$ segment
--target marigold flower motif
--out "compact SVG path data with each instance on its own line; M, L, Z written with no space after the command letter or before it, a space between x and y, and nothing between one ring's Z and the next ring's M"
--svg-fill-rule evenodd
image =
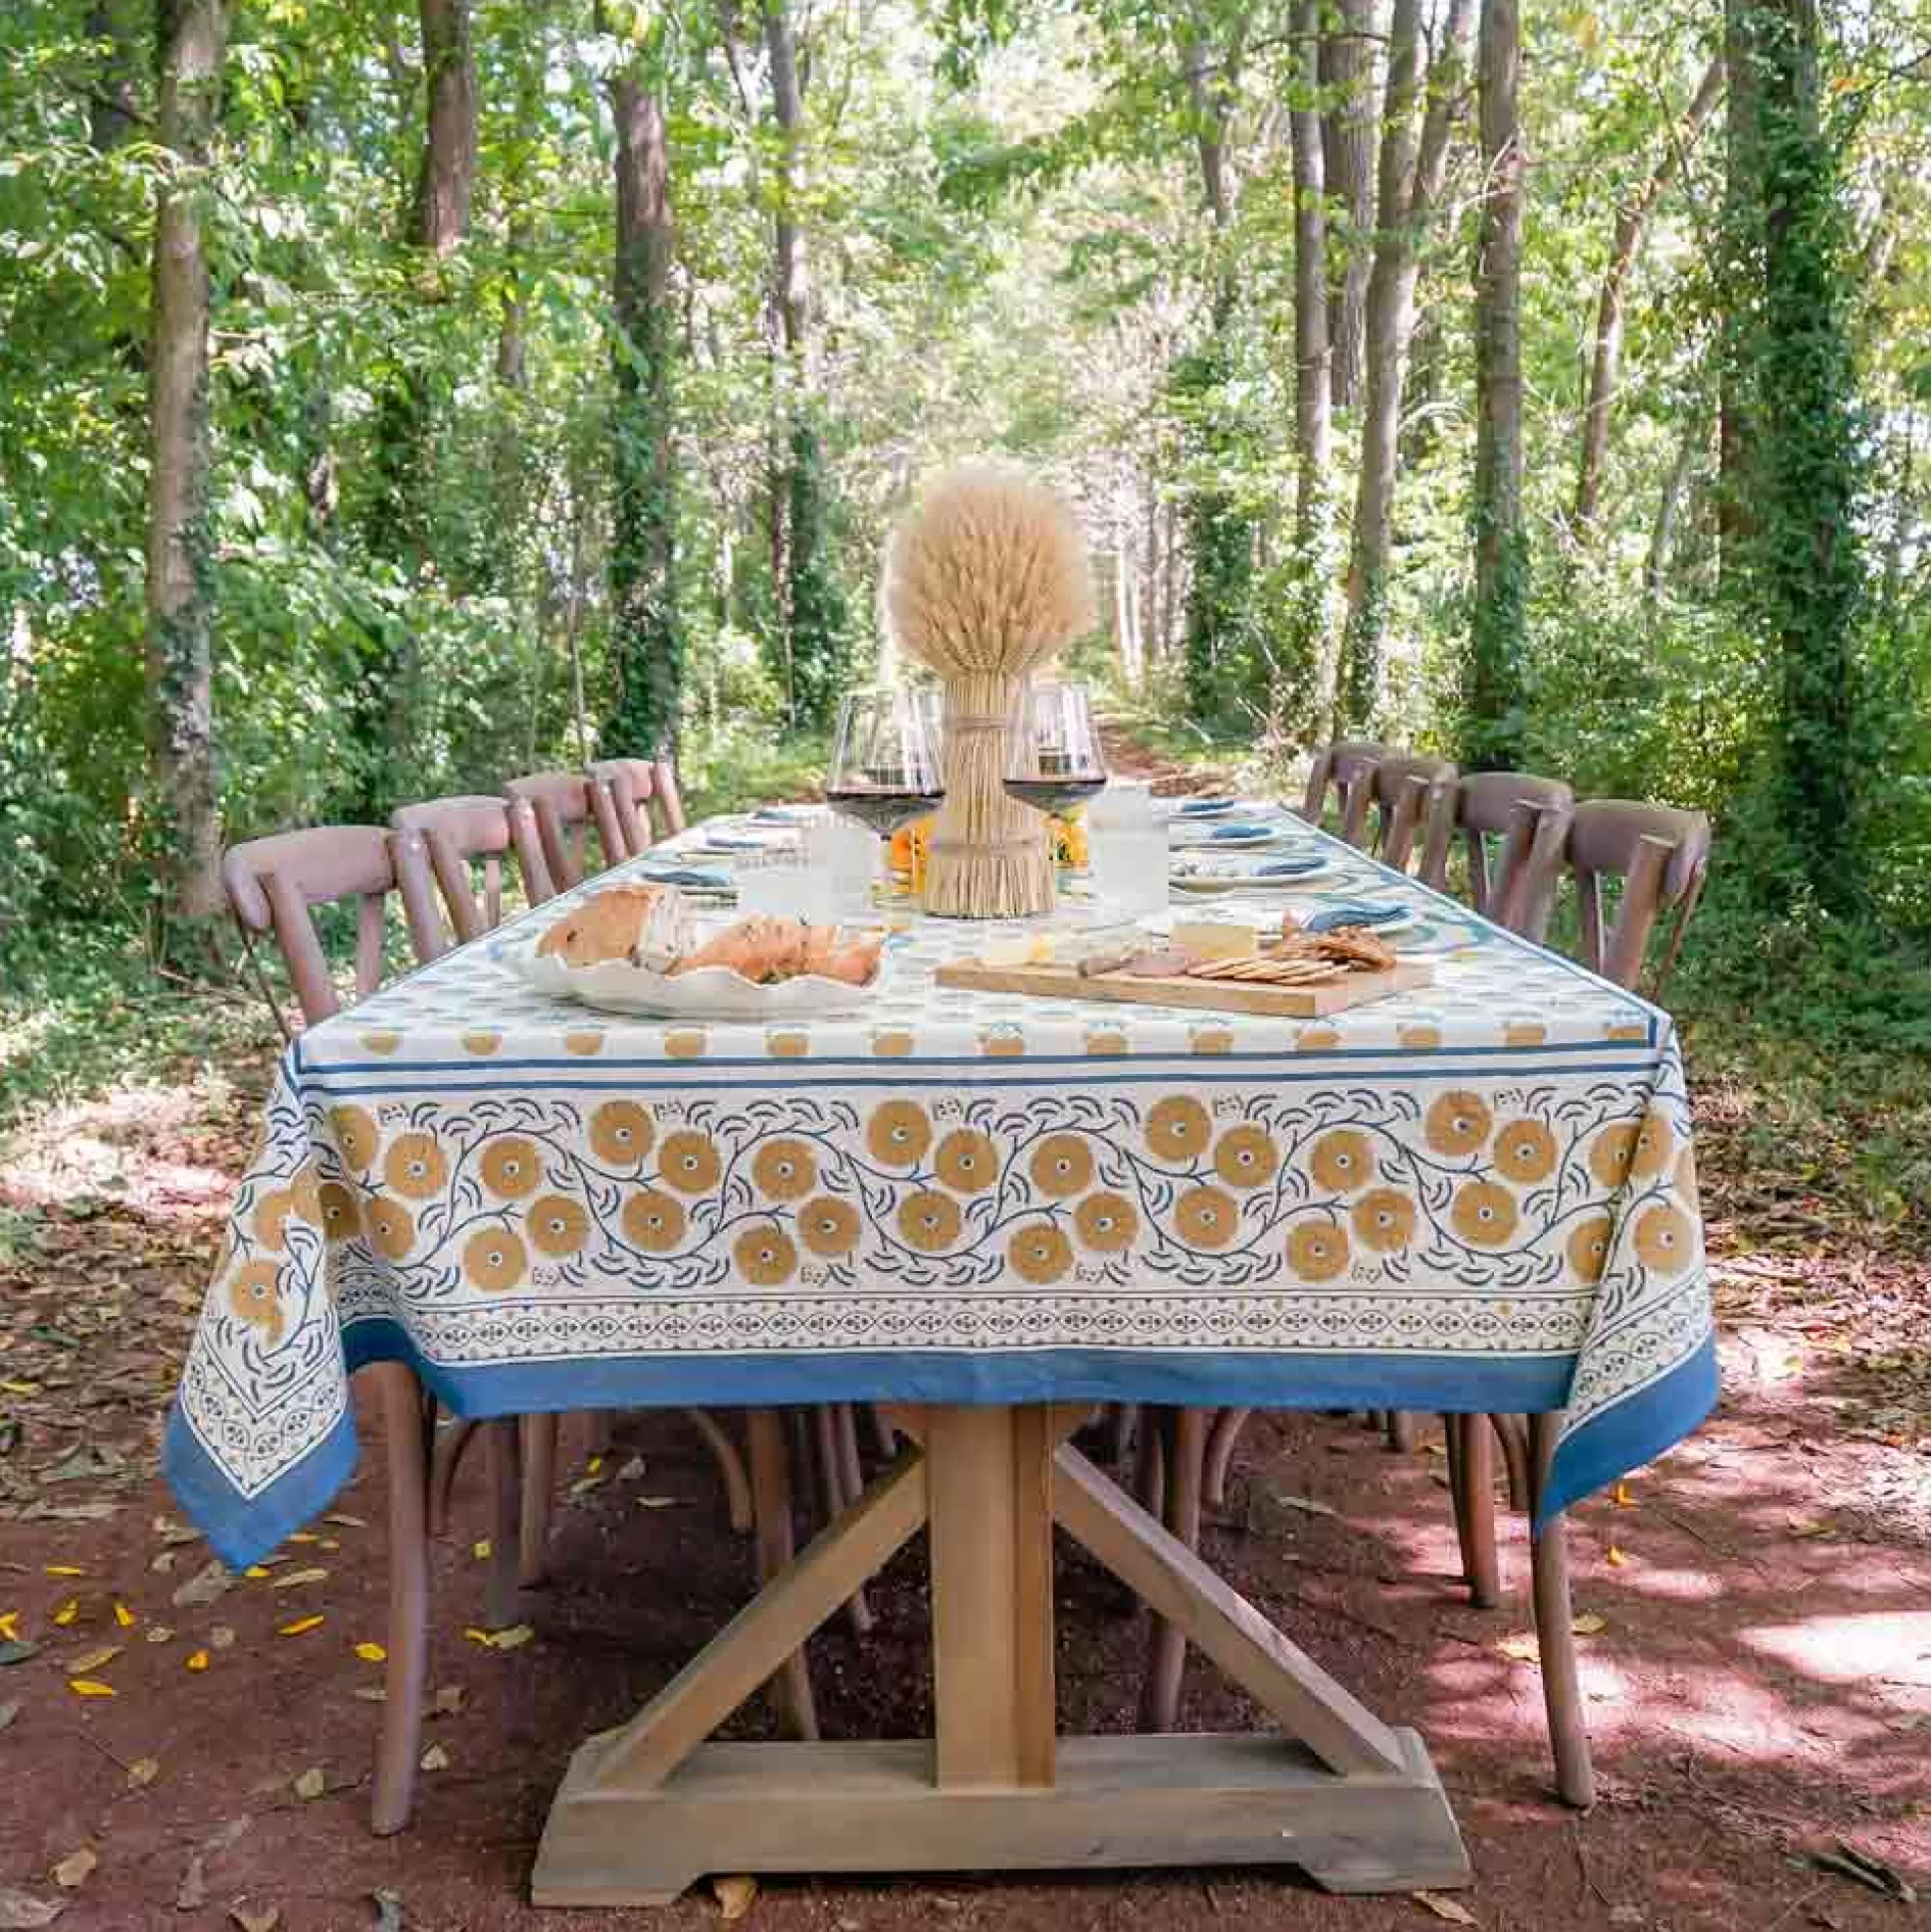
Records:
M1211 1121L1206 1109L1199 1101L1184 1095L1169 1095L1156 1102L1149 1114L1145 1130L1147 1142L1154 1153L1165 1159L1176 1161L1185 1160L1203 1153L1211 1139Z
M553 1258L562 1258L577 1252L582 1246L588 1230L589 1217L583 1204L572 1197L550 1192L534 1201L527 1213L527 1227L531 1238L543 1253Z
M1231 1029L1224 1026L1196 1026L1189 1028L1189 1044L1191 1052L1197 1055L1216 1055L1232 1053L1234 1035Z
M1287 1257L1291 1268L1299 1278L1316 1282L1331 1280L1344 1271L1351 1259L1348 1233L1340 1225L1323 1221L1303 1221L1290 1230L1287 1242Z
M1638 1131L1637 1123L1623 1122L1607 1127L1591 1146L1588 1158L1589 1170L1600 1184L1613 1189L1626 1183L1635 1153Z
M1380 1253L1393 1253L1407 1248L1412 1242L1416 1224L1416 1207L1410 1196L1394 1189L1380 1186L1360 1196L1350 1210L1355 1236L1366 1246Z
M683 1239L687 1223L686 1212L681 1202L657 1188L646 1188L627 1196L621 1211L620 1222L625 1237L639 1248L652 1254L673 1251Z
M304 1161L291 1181L289 1188L292 1204L292 1210L297 1218L314 1226L321 1226L320 1181L315 1162L311 1159Z
M1309 1164L1316 1181L1331 1192L1349 1193L1365 1185L1376 1177L1377 1167L1373 1151L1367 1136L1353 1129L1337 1129L1323 1135L1314 1143Z
M1637 1132L1629 1171L1635 1179L1648 1180L1657 1177L1668 1168L1676 1153L1676 1138L1669 1120L1659 1109L1652 1108L1646 1112Z
M1008 1243L1008 1259L1016 1271L1029 1282L1042 1285L1059 1280L1071 1267L1073 1259L1072 1246L1063 1230L1052 1223L1035 1223L1019 1228Z
M916 1166L923 1158L932 1141L931 1123L924 1109L908 1099L885 1102L871 1113L867 1128L867 1144L872 1157L883 1166Z
M520 1284L528 1272L528 1253L522 1239L508 1227L490 1226L473 1233L464 1247L463 1264L465 1276L472 1285L493 1292L508 1290Z
M1525 1184L1545 1180L1556 1168L1559 1152L1555 1134L1542 1122L1524 1118L1509 1121L1497 1133L1494 1150L1497 1167L1507 1179Z
M872 1034L872 1051L876 1057L904 1057L911 1055L915 1043L913 1033L907 1029L879 1029Z
M958 1238L962 1225L962 1214L957 1202L948 1195L932 1189L919 1189L901 1201L897 1216L901 1235L909 1245L924 1252L939 1252L950 1248Z
M241 1320L259 1332L271 1344L279 1342L283 1331L283 1320L279 1299L276 1266L264 1260L245 1265L234 1274L228 1285L228 1298L231 1311Z
M1570 1267L1580 1280L1589 1283L1600 1282L1607 1264L1612 1233L1611 1222L1607 1214L1595 1214L1579 1222L1568 1239L1566 1251Z
M590 1116L589 1135L592 1148L600 1159L614 1166L627 1168L638 1164L650 1152L655 1136L654 1119L646 1108L634 1101L616 1100L599 1105Z
M740 1236L734 1247L734 1257L740 1271L753 1286L774 1286L788 1280L796 1270L798 1258L795 1244L781 1228L752 1228Z
M602 1052L606 1034L600 1029L575 1029L564 1034L564 1044L566 1051L573 1055L584 1057L593 1056Z
M820 1194L798 1208L797 1223L799 1235L814 1254L829 1258L845 1255L855 1247L860 1234L860 1216L849 1202Z
M752 1180L761 1192L774 1199L789 1200L798 1198L809 1192L817 1181L816 1161L810 1144L794 1137L778 1137L758 1147L752 1163Z
M1547 1032L1546 1025L1540 1022L1522 1021L1506 1022L1503 1031L1504 1040L1507 1045L1517 1047L1537 1046L1545 1042Z
M1272 1181L1279 1169L1280 1157L1272 1136L1255 1124L1242 1124L1232 1128L1222 1135L1214 1146L1212 1158L1216 1173L1227 1184L1245 1189L1257 1188Z
M1080 1193L1090 1184L1094 1170L1093 1156L1083 1137L1073 1133L1056 1133L1047 1136L1035 1148L1030 1164L1031 1179L1040 1191L1054 1197L1063 1198Z
M1439 1026L1429 1023L1415 1023L1398 1027L1397 1040L1401 1046L1412 1049L1430 1049L1441 1045L1442 1035Z
M1238 1231L1238 1210L1233 1197L1217 1187L1201 1185L1184 1190L1177 1200L1174 1211L1176 1224L1183 1240L1195 1247L1215 1250L1228 1246Z
M364 1220L370 1238L381 1253L394 1261L406 1257L416 1238L412 1214L401 1202L377 1197L365 1210Z
M1451 1219L1456 1230L1471 1246L1498 1247L1505 1245L1514 1235L1520 1217L1514 1196L1503 1186L1488 1181L1470 1181L1457 1189L1451 1207Z
M384 1161L383 1172L386 1184L392 1191L410 1198L425 1199L434 1196L446 1182L448 1170L446 1158L434 1135L424 1132L409 1132L400 1136L391 1144Z
M1485 1144L1492 1122L1491 1110L1477 1094L1456 1090L1441 1094L1428 1108L1424 1123L1425 1140L1431 1150L1443 1156L1462 1156L1473 1153Z
M366 1110L355 1106L337 1106L329 1110L328 1123L332 1137L345 1165L352 1170L364 1170L373 1164L380 1137L373 1120Z
M319 1191L321 1222L327 1240L338 1241L352 1238L361 1232L361 1217L356 1198L346 1186L339 1182L330 1181L322 1183Z
M1084 1051L1090 1056L1125 1056L1131 1051L1127 1034L1117 1030L1101 1030L1087 1033L1084 1042Z
M947 1134L940 1143L935 1158L935 1167L940 1179L949 1186L964 1193L978 1193L993 1185L997 1178L998 1164L996 1151L989 1137L976 1129L957 1129Z
M1075 1226L1082 1244L1097 1252L1114 1254L1132 1246L1139 1229L1138 1211L1132 1202L1118 1192L1100 1191L1083 1198L1074 1211Z
M286 1222L294 1208L293 1191L287 1188L276 1188L263 1193L258 1199L250 1219L251 1230L257 1240L266 1246L279 1251L286 1246Z
M1687 1217L1672 1203L1656 1203L1643 1209L1636 1218L1634 1243L1637 1256L1644 1266L1664 1275L1676 1274L1689 1264L1694 1246L1693 1231Z
M717 1185L722 1174L722 1163L711 1136L692 1130L680 1130L665 1136L659 1154L660 1177L666 1184L692 1194L706 1192Z
M460 1037L462 1046L469 1054L482 1057L494 1055L501 1047L503 1035L499 1032L484 1030L465 1032Z
M520 1198L532 1192L540 1181L540 1159L536 1144L521 1136L505 1136L491 1141L484 1149L479 1165L484 1184L499 1197Z
M708 1038L706 1031L700 1028L668 1029L664 1036L664 1049L667 1057L674 1059L702 1058L707 1052Z

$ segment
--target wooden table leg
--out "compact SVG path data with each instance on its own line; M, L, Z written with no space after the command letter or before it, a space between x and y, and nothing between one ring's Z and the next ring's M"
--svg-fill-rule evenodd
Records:
M518 1417L503 1417L487 1423L487 1446L493 1497L493 1513L490 1558L486 1589L485 1623L491 1629L504 1629L518 1622L520 1614L521 1531L521 1423Z
M1485 1414L1453 1414L1445 1418L1455 1447L1450 1469L1459 1542L1472 1604L1479 1609L1493 1608L1500 1601L1501 1591L1495 1520L1493 1435Z
M1564 1518L1557 1514L1532 1539L1534 1608L1542 1681L1559 1793L1567 1803L1585 1810L1596 1802L1596 1785L1580 1688L1580 1678L1574 1636ZM1539 1413L1530 1417L1531 1463L1539 1501L1563 1417L1558 1413Z
M387 1656L381 1726L372 1783L371 1829L380 1836L400 1831L410 1819L420 1751L428 1644L429 1550L427 1525L430 1445L434 1414L409 1367L401 1363L383 1363L364 1370L364 1380L376 1383L383 1418L388 1489L388 1580Z
M750 1466L754 1510L757 1578L765 1586L792 1561L794 1549L788 1460L782 1411L767 1408L749 1411ZM781 1664L770 1685L781 1735L804 1742L818 1738L818 1728L805 1651L802 1642Z
M1190 1551L1198 1547L1202 1479L1208 1411L1192 1408L1159 1410L1165 1454L1166 1480L1162 1518L1168 1531ZM1187 1642L1180 1626L1156 1614L1153 1621L1147 1669L1143 1685L1139 1721L1142 1732L1172 1732L1177 1724Z

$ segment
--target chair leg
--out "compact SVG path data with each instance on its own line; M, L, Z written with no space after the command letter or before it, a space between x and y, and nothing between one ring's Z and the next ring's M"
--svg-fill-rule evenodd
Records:
M838 1438L838 1425L832 1404L815 1404L811 1412L813 1457L816 1467L824 1522L828 1526L838 1518L859 1492L847 1489L843 1458ZM862 1587L847 1600L846 1615L854 1634L863 1638L873 1628L873 1616Z
M1164 1522L1169 1531L1192 1551L1198 1546L1202 1476L1208 1412L1195 1407L1162 1411L1167 1444ZM1173 1731L1178 1719L1186 1645L1183 1629L1166 1619L1155 1616L1140 1712L1141 1731L1161 1733Z
M757 1579L760 1587L791 1561L794 1551L790 1503L790 1482L783 1413L764 1407L749 1411L750 1465L755 1516ZM790 1739L815 1742L819 1735L805 1646L801 1644L779 1668L767 1687L774 1698L780 1732Z
M1123 1465L1135 1439L1136 1426L1142 1412L1138 1404L1121 1402L1110 1405L1109 1414L1109 1456L1116 1467Z
M539 1412L523 1418L522 1490L519 1535L520 1583L527 1588L538 1587L547 1580L548 1530L554 1488L559 1426L557 1415Z
M1415 1428L1412 1412L1396 1409L1384 1410L1386 1444L1391 1452L1411 1453L1415 1445Z
M1492 1437L1485 1415L1457 1414L1447 1418L1456 1449L1449 1477L1455 1489L1455 1514L1464 1569L1474 1606L1483 1610L1496 1606L1501 1594L1494 1511Z
M1596 1785L1582 1701L1574 1634L1564 1519L1558 1514L1532 1540L1535 1618L1544 1695L1559 1794L1570 1805L1586 1810L1596 1801ZM1531 1461L1539 1496L1552 1457L1561 1417L1557 1412L1530 1417Z
M432 1446L429 1483L428 1516L429 1533L433 1536L447 1534L451 1496L462 1458L480 1426L475 1419L458 1418L436 1431Z
M1204 1500L1212 1509L1224 1508L1226 1501L1226 1487L1232 1459L1251 1411L1245 1408L1224 1408L1217 1413L1208 1432L1202 1485Z
M868 1403L862 1406L874 1441L875 1450L882 1460L889 1461L895 1459L898 1452L898 1432L876 1404Z
M1522 1514L1531 1507L1532 1485L1527 1424L1521 1416L1494 1414L1489 1419L1502 1449L1507 1477L1509 1508Z
M490 1629L506 1629L518 1622L521 1567L521 1418L510 1417L493 1420L486 1427L494 1506L490 1558L486 1592L485 1622Z
M865 1483L864 1469L858 1439L854 1404L846 1402L833 1405L834 1425L843 1486L848 1502L854 1501L864 1493Z
M734 1532L747 1535L752 1530L754 1519L749 1473L736 1444L720 1422L707 1410L691 1407L681 1411L710 1449L726 1489L730 1525Z
M385 1696L372 1782L371 1828L376 1835L390 1835L404 1828L411 1815L420 1751L428 1643L429 1554L427 1528L429 1451L432 1410L407 1365L386 1362L364 1372L376 1382L383 1416L388 1487L388 1604Z
M1136 1429L1133 1492L1144 1508L1158 1516L1165 1514L1166 1457L1161 1418L1163 1411L1151 1405L1142 1405L1139 1410Z

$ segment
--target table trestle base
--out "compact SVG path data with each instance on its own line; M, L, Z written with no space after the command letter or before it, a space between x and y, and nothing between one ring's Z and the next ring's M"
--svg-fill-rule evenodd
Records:
M1452 1814L1417 1736L1386 1726L1067 1441L1085 1411L1038 1406L895 1408L892 1420L910 1439L891 1468L790 1563L630 1722L579 1747L548 1817L531 1888L536 1904L664 1903L708 1871L896 1871L1234 1863L1295 1864L1332 1891L1374 1891L1466 1885L1471 1875ZM1051 1538L1057 1524L1250 1694L1290 1735L1054 1738ZM805 1640L921 1527L928 1528L932 1559L936 1738L882 1743L705 1743L718 1724L800 1651Z

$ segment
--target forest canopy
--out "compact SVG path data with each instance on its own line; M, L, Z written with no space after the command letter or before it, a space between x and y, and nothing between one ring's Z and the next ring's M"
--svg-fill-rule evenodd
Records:
M1272 758L1350 733L1565 775L1581 789L1711 808L1756 904L1908 931L1931 925L1931 578L1924 542L1931 349L1931 14L1909 0L1525 7L1508 0L738 0L661 7L624 0L12 0L0 26L0 957L25 958L70 916L122 919L162 945L218 903L212 861L222 841L496 785L521 770L675 745L692 791L797 782L842 689L893 669L875 604L882 532L934 464L990 450L1036 465L1078 502L1100 568L1106 621L1075 661L1177 744L1257 746Z

